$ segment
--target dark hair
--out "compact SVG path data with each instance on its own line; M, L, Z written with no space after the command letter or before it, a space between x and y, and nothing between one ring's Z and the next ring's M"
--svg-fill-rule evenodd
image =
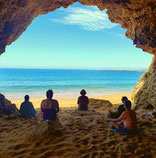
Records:
M53 96L53 91L52 90L48 90L46 93L47 98L51 99Z
M28 101L30 97L28 96L30 95L25 95L25 97L24 97L26 101Z
M131 101L127 100L125 102L124 100L124 105L129 111L131 108Z
M121 100L123 101L121 102L124 102L128 100L129 99L125 96L123 96Z
M83 88L80 92L81 95L86 95L86 92Z

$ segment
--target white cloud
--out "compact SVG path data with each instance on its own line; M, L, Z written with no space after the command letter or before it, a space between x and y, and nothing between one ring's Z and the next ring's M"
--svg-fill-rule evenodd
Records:
M105 11L101 11L96 7L87 7L83 8L77 7L70 7L64 10L64 12L65 16L61 18L57 19L49 19L53 22L61 23L69 25L75 25L79 26L84 29L86 30L95 31L107 29L110 29L116 26L118 24L114 24L110 22L107 15Z

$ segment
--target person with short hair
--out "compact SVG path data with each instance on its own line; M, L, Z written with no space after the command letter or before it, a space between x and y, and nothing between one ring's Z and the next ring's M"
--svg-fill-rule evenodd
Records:
M115 120L110 120L111 122L111 126L118 130L120 134L120 132L123 133L128 133L130 131L135 131L137 127L137 122L136 115L135 111L131 110L131 101L128 100L124 102L124 107L126 110L127 111L123 112L119 118ZM117 123L120 122L123 120L124 121L123 125L122 123Z
M22 103L21 104L19 112L20 112L21 117L26 118L31 118L36 116L36 110L35 110L33 105L32 102L29 101L29 97L30 99L29 95L25 95L24 99L26 100Z
M53 95L53 91L52 90L48 90L46 93L46 95L47 99L43 100L41 103L41 109L43 116L42 115L43 119L44 120L56 121L57 119L57 114L59 111L59 104L57 100L52 99Z
M86 94L86 92L83 88L80 92L81 96L79 97L77 102L78 106L78 109L81 110L88 110L88 108L89 100L87 96L85 96Z
M123 104L120 105L117 109L117 111L111 112L113 111L109 111L108 117L114 119L116 119L120 117L121 115L125 110L124 106L124 102L128 100L129 99L125 96L123 96L121 100Z

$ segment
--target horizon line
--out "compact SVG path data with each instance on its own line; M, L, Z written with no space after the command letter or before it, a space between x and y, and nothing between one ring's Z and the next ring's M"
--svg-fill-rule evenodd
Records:
M83 70L81 71L85 70L83 71L87 70L90 71L88 70L93 71L129 71L133 72L134 70L134 72L139 71L145 72L147 69L144 68L140 69L89 69L85 68L87 69L77 68L36 68L22 67L23 68L15 67L0 67L0 69L32 69L36 70L34 69L38 70L36 69L41 70Z

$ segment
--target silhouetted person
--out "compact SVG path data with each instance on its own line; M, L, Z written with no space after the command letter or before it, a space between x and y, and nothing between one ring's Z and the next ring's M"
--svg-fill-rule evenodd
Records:
M111 112L113 111L109 111L109 113L108 117L113 118L111 119L116 119L120 117L120 116L125 110L124 106L124 102L128 100L129 99L125 96L123 96L121 100L123 104L118 107L117 110L118 111Z
M47 99L43 100L41 103L41 110L43 114L43 120L47 120L56 121L57 119L57 114L59 111L59 105L57 100L52 99L53 95L53 91L52 90L48 90L46 93Z
M20 112L21 117L27 118L31 118L36 116L36 110L35 110L33 105L32 102L29 101L29 97L30 99L29 95L25 95L24 99L25 97L25 101L21 104L19 112Z
M113 127L117 129L118 132L119 130L119 133L126 133L131 132L136 130L137 126L137 122L136 115L135 111L131 110L131 101L128 100L124 102L125 111L123 112L119 118L115 120L111 120L111 127ZM121 123L122 120L125 122ZM119 121L120 123L118 123Z
M81 110L88 110L88 108L89 100L87 96L84 95L86 95L86 91L84 89L80 91L81 96L79 97L77 102L78 106L78 109Z

